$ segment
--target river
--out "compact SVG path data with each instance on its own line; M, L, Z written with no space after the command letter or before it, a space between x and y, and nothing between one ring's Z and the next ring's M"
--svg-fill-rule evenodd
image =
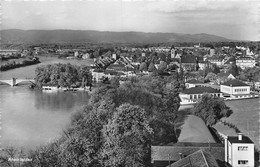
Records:
M17 148L32 149L45 144L53 140L58 137L70 122L71 114L81 108L82 105L87 104L89 97L88 92L72 92L48 93L37 90L30 90L27 85L21 85L13 87L6 85L0 84L0 147L3 148L9 146L13 146ZM21 79L28 78L34 78L34 72L37 66L48 64L59 63L84 64L89 65L89 61L85 60L64 60L51 57L40 58L42 63L25 67L15 69L3 72L0 72L0 79L11 79L13 76Z
M37 90L30 90L27 85L25 86L19 86L15 87L5 86L1 85L0 88L0 101L1 123L1 128L0 133L2 137L1 140L2 147L11 146L18 147L22 147L26 149L32 149L38 146L43 145L53 140L61 134L63 129L70 123L70 118L73 112L79 109L83 105L88 103L89 95L85 92L71 92L49 93L44 92Z

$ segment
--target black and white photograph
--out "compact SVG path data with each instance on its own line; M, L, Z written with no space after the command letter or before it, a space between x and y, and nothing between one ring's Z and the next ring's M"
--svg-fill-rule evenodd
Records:
M260 84L260 0L255 0L48 0L0 0L0 167L260 167L260 102L259 98Z

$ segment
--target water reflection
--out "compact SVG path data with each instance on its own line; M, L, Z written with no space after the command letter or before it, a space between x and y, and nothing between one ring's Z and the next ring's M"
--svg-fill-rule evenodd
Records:
M58 111L69 112L74 108L88 103L89 95L85 92L49 92L35 91L35 93L34 93L36 101L35 102L35 107L38 109L40 109L52 111Z
M13 87L1 85L0 88L0 109L2 121L0 132L1 136L0 141L3 147L10 146L29 148L34 148L41 145L45 144L49 141L59 136L62 131L70 121L70 117L72 113L83 105L87 103L89 96L86 92L82 92L48 93L43 93L45 92L31 90L26 86Z

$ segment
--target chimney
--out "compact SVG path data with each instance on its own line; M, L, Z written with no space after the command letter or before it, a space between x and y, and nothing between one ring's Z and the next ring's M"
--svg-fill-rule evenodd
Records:
M241 141L242 140L242 136L243 134L242 133L238 133L238 140Z
M179 156L181 160L182 158L182 153L179 153Z

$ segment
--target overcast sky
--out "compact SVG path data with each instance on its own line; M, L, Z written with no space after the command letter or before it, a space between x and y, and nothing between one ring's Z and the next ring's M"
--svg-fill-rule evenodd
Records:
M154 32L172 32L189 34L206 33L217 35L232 39L253 40L260 40L257 30L258 20L258 5L257 1L233 0L163 0L136 1L138 0L119 1L106 0L100 1L91 0L83 1L32 1L2 1L2 29L64 29L87 30L114 31L131 31Z

